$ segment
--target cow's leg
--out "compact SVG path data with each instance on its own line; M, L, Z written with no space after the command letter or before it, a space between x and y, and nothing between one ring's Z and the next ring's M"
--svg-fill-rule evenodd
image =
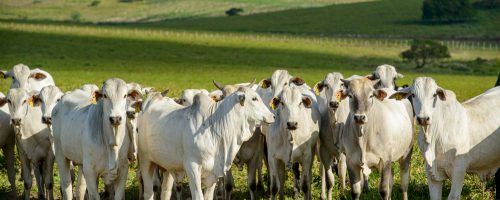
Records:
M409 180L410 172L410 167L412 151L413 147L412 149L411 146L407 154L400 159L400 180L401 188L403 195L403 200L407 200L408 198L408 189L410 178Z
M331 156L329 156L327 152L326 153L324 149L319 149L319 155L320 161L321 187L321 196L320 194L321 199L327 199L331 200L332 196L334 182L334 178L333 173L331 168L332 162Z
M27 157L24 153L25 152L20 151L19 155L21 160L22 170L23 173L22 173L24 185L23 199L28 200L30 199L30 193L32 185L32 180L33 180L31 172L31 165Z
M280 200L284 200L284 192L285 188L286 174L285 163L279 160L276 163L277 172L278 182L277 180L279 194L279 198Z
M271 199L274 200L276 199L276 197L278 190L278 181L277 172L278 170L276 164L277 160L273 158L272 157L269 161L269 175L270 179L269 184L270 182L270 189L269 187Z
M455 163L454 166L451 179L451 188L450 193L448 197L448 200L459 200L460 198L463 185L465 177L466 171L465 164L461 163L459 164Z
M179 200L183 199L182 196L182 188L183 184L182 182L184 178L184 174L176 174L176 179L175 177L176 182L175 186L176 190L176 194L177 200Z
M205 190L204 196L204 200L212 200L214 199L214 195L217 181L213 181L213 183L208 185Z
M313 156L311 152L310 156L304 156L302 163L302 170L301 187L304 193L305 197L304 199L309 200L313 199L312 198L311 190L312 172L312 170Z
M85 177L87 184L88 196L90 200L99 200L100 198L98 191L98 176L94 171L91 166L87 166L84 162L83 169L83 173Z
M351 187L351 193L352 199L358 200L360 198L362 191L362 180L361 167L358 165L354 164L350 164L347 168L348 168L349 176Z
M224 177L224 195L226 200L230 200L231 198L231 193L234 187L234 179L231 170L227 171L225 176Z
M431 168L428 166L426 166L426 173L427 181L429 189L430 199L433 200L438 200L442 199L442 192L443 182L441 181L437 181L433 179L433 176L431 172Z
M60 181L60 185L62 194L62 199L67 200L71 200L73 199L72 188L71 176L70 165L70 161L63 156L60 152L56 150L56 161L58 165ZM79 173L83 173L83 170L81 166L79 169ZM79 198L82 199L82 197Z
M146 157L139 155L140 165L140 171L143 183L143 187L144 191L143 196L144 200L153 200L154 195L153 188L153 178L155 171L155 167L157 166L148 160L144 159Z
M163 173L165 170L160 169L160 167L159 166L155 166L155 168L153 176L153 188L155 199L156 200L160 200L161 198L162 187ZM164 190L170 190L173 188L167 188Z
M258 171L260 179L262 178L260 170L258 168L260 167L257 159L252 159L247 165L247 173L248 171L247 177L248 175L247 181L247 185L249 189L251 200L254 200L258 198L257 191L258 189L256 179L257 179L256 172Z
M45 187L43 177L44 179L43 175L44 161L40 161L36 163L31 163L34 165L31 167L35 168L33 170L35 174L35 177L37 185L38 193L38 199L46 199L45 192Z
M293 163L292 168L293 173L294 177L294 195L296 199L300 198L301 194L300 193L300 167L299 163Z
M165 170L162 177L163 178L161 188L161 199L168 200L172 199L171 198L172 192L172 188L174 184L175 179L173 175L174 174L172 174Z
M11 190L12 193L17 194L15 183L15 177L16 173L15 168L15 161L14 148L14 144L13 142L9 142L2 148L4 154L7 172Z
M85 199L86 189L87 188L86 181L83 175L83 169L82 165L79 165L78 168L78 173L77 184L75 189L76 191L76 195L75 195L77 200L83 200Z
M125 199L125 195L126 183L128 172L128 161L127 159L124 163L120 163L118 171L119 178L114 181L114 199L116 200L120 200Z
M142 200L144 199L143 195L144 193L143 182L140 170L139 161L137 161L138 163L138 165L135 172L136 172L136 181L138 185L139 194L139 198L137 199Z
M53 200L54 199L53 194L53 173L54 159L54 155L50 152L45 161L43 167L43 174L44 184L47 191L47 195L49 200Z
M192 197L193 200L199 200L203 199L203 195L201 183L201 166L198 164L194 162L186 161L184 165L189 180L189 184Z
M347 170L346 157L344 153L341 153L339 157L338 158L338 163L337 168L339 179L340 187L341 191L343 191L345 190L346 178L347 174Z
M391 161L387 161L383 163L380 170L381 172L381 178L379 187L379 191L382 198L382 199L387 200L391 199L391 192L393 181L392 169L391 165Z

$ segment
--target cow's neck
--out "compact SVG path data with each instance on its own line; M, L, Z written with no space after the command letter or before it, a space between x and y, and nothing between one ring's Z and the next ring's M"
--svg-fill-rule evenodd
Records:
M243 134L249 134L249 125L245 115L243 107L240 105L236 95L230 95L222 101L212 105L210 110L214 111L207 120L210 124L211 129L210 133L215 143L214 151L218 151L214 160L214 170L219 170L215 172L217 176L223 176L226 171L229 170L232 163L243 142L242 139ZM215 166L218 164L223 164L223 166Z

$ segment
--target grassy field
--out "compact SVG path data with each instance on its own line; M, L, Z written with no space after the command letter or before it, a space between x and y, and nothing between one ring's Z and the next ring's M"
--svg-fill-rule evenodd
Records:
M404 47L386 47L367 42L356 45L347 45L337 41L312 37L294 37L275 35L149 30L126 27L122 28L104 26L50 25L7 23L0 23L0 69L5 70L18 63L24 63L31 67L40 67L50 72L54 77L57 85L65 91L76 88L85 83L101 84L103 80L112 77L122 78L128 82L133 81L160 89L171 88L170 96L177 96L185 88L199 88L216 89L211 83L212 78L224 83L248 82L254 78L260 80L269 76L276 69L288 69L291 73L303 77L310 86L322 79L326 73L334 71L342 72L346 76L354 74L367 74L376 66L383 63L394 64L405 76L399 84L410 83L416 76L431 76L444 88L454 90L461 101L465 100L481 93L493 85L500 70L499 66L494 64L484 76L470 75L468 73L456 74L435 73L432 68L416 71L408 64L402 63L397 55ZM411 170L410 199L428 199L428 191L420 151L415 147ZM478 178L474 176L467 176L462 194L464 199L492 199L494 188L491 182L487 183L484 195ZM450 62L474 59L478 57L486 58L497 63L500 56L497 51L487 51L479 49L452 49L453 58ZM249 198L246 186L245 172L238 172L233 168L237 185L233 196L236 200ZM363 199L378 199L378 174L374 173L370 181L371 192L362 195ZM127 199L137 199L137 186L131 169L127 185ZM0 170L0 199L7 198L8 185L5 169ZM319 199L320 183L316 166L313 180L313 191L314 199ZM400 199L398 168L394 166L395 180L393 199ZM10 84L9 80L0 80L0 90L6 92ZM348 191L342 192L336 189L335 197L350 196ZM59 196L58 176L56 174L56 195ZM448 181L442 195L446 195L449 191ZM22 190L22 183L17 181L19 194ZM288 186L287 195L291 197L292 191ZM188 195L187 184L184 192ZM4 158L0 158L0 166Z

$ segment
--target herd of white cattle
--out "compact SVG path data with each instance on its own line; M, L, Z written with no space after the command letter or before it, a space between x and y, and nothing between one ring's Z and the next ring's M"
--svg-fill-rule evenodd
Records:
M258 199L258 192L262 185L262 167L267 166L269 174L269 190L271 199L283 199L287 169L293 170L295 195L311 199L312 168L315 155L319 158L322 180L321 199L331 199L335 171L339 178L340 189L344 189L348 172L352 198L359 199L363 190L368 188L368 179L372 169L378 170L381 176L379 191L382 199L391 199L393 176L391 166L393 162L399 162L402 197L408 200L412 146L416 140L424 158L430 199L441 199L443 182L450 177L452 183L448 199L459 199L467 171L479 175L482 181L492 176L500 166L500 87L495 87L463 103L458 102L454 93L439 86L431 77L418 77L407 87L396 87L396 80L403 77L392 65L380 65L371 75L344 78L340 72L329 73L311 88L300 77L291 75L285 70L277 70L268 78L258 83L222 84L213 82L218 89L209 93L206 89L186 89L179 98L168 98L167 91L161 92L116 78L106 80L101 88L90 83L72 91L63 92L56 86L49 72L19 64L1 74L6 78L13 78L7 96L0 93L0 146L4 152L11 189L15 191L14 149L16 144L22 165L21 174L24 184L23 199L30 199L33 175L36 179L39 198L53 199L53 166L55 161L58 167L63 199L99 199L98 180L103 178L109 198L124 199L129 162L136 162L141 199L170 199L173 193L182 200L182 182L187 174L192 199L213 199L219 197L230 199L234 183L230 169L234 163L241 169L246 164L250 199ZM72 166L78 167L78 179L73 193ZM418 139L414 138L413 129L419 125Z

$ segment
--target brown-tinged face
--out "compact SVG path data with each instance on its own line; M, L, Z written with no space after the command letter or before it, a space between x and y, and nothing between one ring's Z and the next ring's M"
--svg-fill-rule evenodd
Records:
M383 100L386 94L381 90L375 90L374 85L378 84L379 81L377 80L372 81L372 80L365 78L355 79L350 81L344 80L343 81L346 86L346 92L350 99L350 108L354 115L354 119L357 124L365 124L368 120L366 114L371 107L374 101L378 99L379 100Z

